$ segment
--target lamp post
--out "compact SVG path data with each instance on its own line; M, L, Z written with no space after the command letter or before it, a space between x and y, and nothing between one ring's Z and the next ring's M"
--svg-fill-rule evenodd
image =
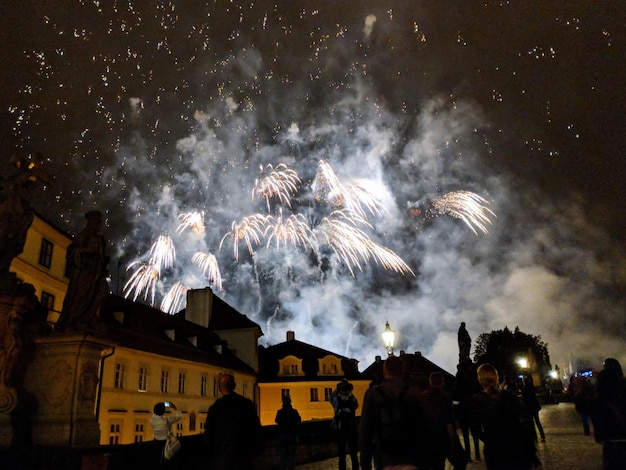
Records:
M395 330L391 329L388 322L386 322L386 326L384 331L382 333L382 337L384 345L387 350L389 356L393 355L393 350L395 338Z

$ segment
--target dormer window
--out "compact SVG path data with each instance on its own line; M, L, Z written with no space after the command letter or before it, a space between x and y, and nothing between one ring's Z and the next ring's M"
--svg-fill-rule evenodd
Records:
M292 355L289 355L279 361L279 376L303 376L304 374L302 371L302 360Z
M318 375L325 376L340 376L344 375L341 365L341 359L332 355L328 355L323 358L318 359Z

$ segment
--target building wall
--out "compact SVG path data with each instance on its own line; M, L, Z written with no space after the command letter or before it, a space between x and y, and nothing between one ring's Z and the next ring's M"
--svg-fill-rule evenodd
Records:
M41 301L43 291L55 297L52 307L49 311L48 320L53 323L57 320L62 307L69 280L65 275L66 258L67 249L71 242L70 238L35 215L32 225L28 231L23 253L13 259L10 270L15 273L19 279L26 283L31 284L35 287L37 297ZM43 238L52 244L52 256L49 268L39 263Z
M99 406L100 444L126 444L145 441L153 439L150 419L154 405L159 402L172 401L184 416L175 426L176 433L180 436L199 434L203 432L207 409L218 397L217 383L220 373L233 372L237 384L236 391L246 397L254 400L256 376L226 370L218 367L125 348L116 347L113 355L105 359L102 380L102 393ZM169 382L167 392L163 392L161 386L161 378L163 370L168 371ZM184 390L179 391L179 374L184 374ZM140 375L146 378L145 387L140 387ZM206 390L202 390L202 377L206 377ZM140 373L143 368L144 374Z

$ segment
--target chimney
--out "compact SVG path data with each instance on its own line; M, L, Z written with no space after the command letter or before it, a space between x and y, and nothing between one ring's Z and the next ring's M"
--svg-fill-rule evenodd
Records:
M381 362L382 359L380 355L376 355L375 357L375 361L376 363Z
M295 332L293 331L287 331L286 336L286 340L287 342L295 340Z
M201 326L207 329L211 319L213 300L213 294L211 289L207 287L208 288L189 290L187 293L187 303L185 311L185 319Z

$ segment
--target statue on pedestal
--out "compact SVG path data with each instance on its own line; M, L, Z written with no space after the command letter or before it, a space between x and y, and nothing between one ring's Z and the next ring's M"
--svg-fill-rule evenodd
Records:
M23 282L13 273L9 271L13 259L23 252L26 237L34 216L30 203L34 193L34 183L38 180L48 182L48 176L38 167L38 163L31 156L22 158L13 158L11 162L17 168L6 177L0 177L0 420L6 419L4 415L9 416L13 433L11 443L15 446L28 445L31 441L30 423L36 406L30 393L24 389L24 376L33 353L33 336L45 329L46 309L42 307L35 294L35 288L31 285Z
M459 357L459 361L461 362L465 359L469 359L470 355L471 345L471 338L466 328L465 322L462 322L459 328L458 333Z
M103 221L101 212L93 210L84 214L88 225L76 237L74 241L68 248L66 257L70 273L70 279L61 314L55 326L55 331L83 331L87 328L95 326L95 322L99 317L99 310L109 291L107 280L107 266L109 258L105 253L106 241L100 233Z

